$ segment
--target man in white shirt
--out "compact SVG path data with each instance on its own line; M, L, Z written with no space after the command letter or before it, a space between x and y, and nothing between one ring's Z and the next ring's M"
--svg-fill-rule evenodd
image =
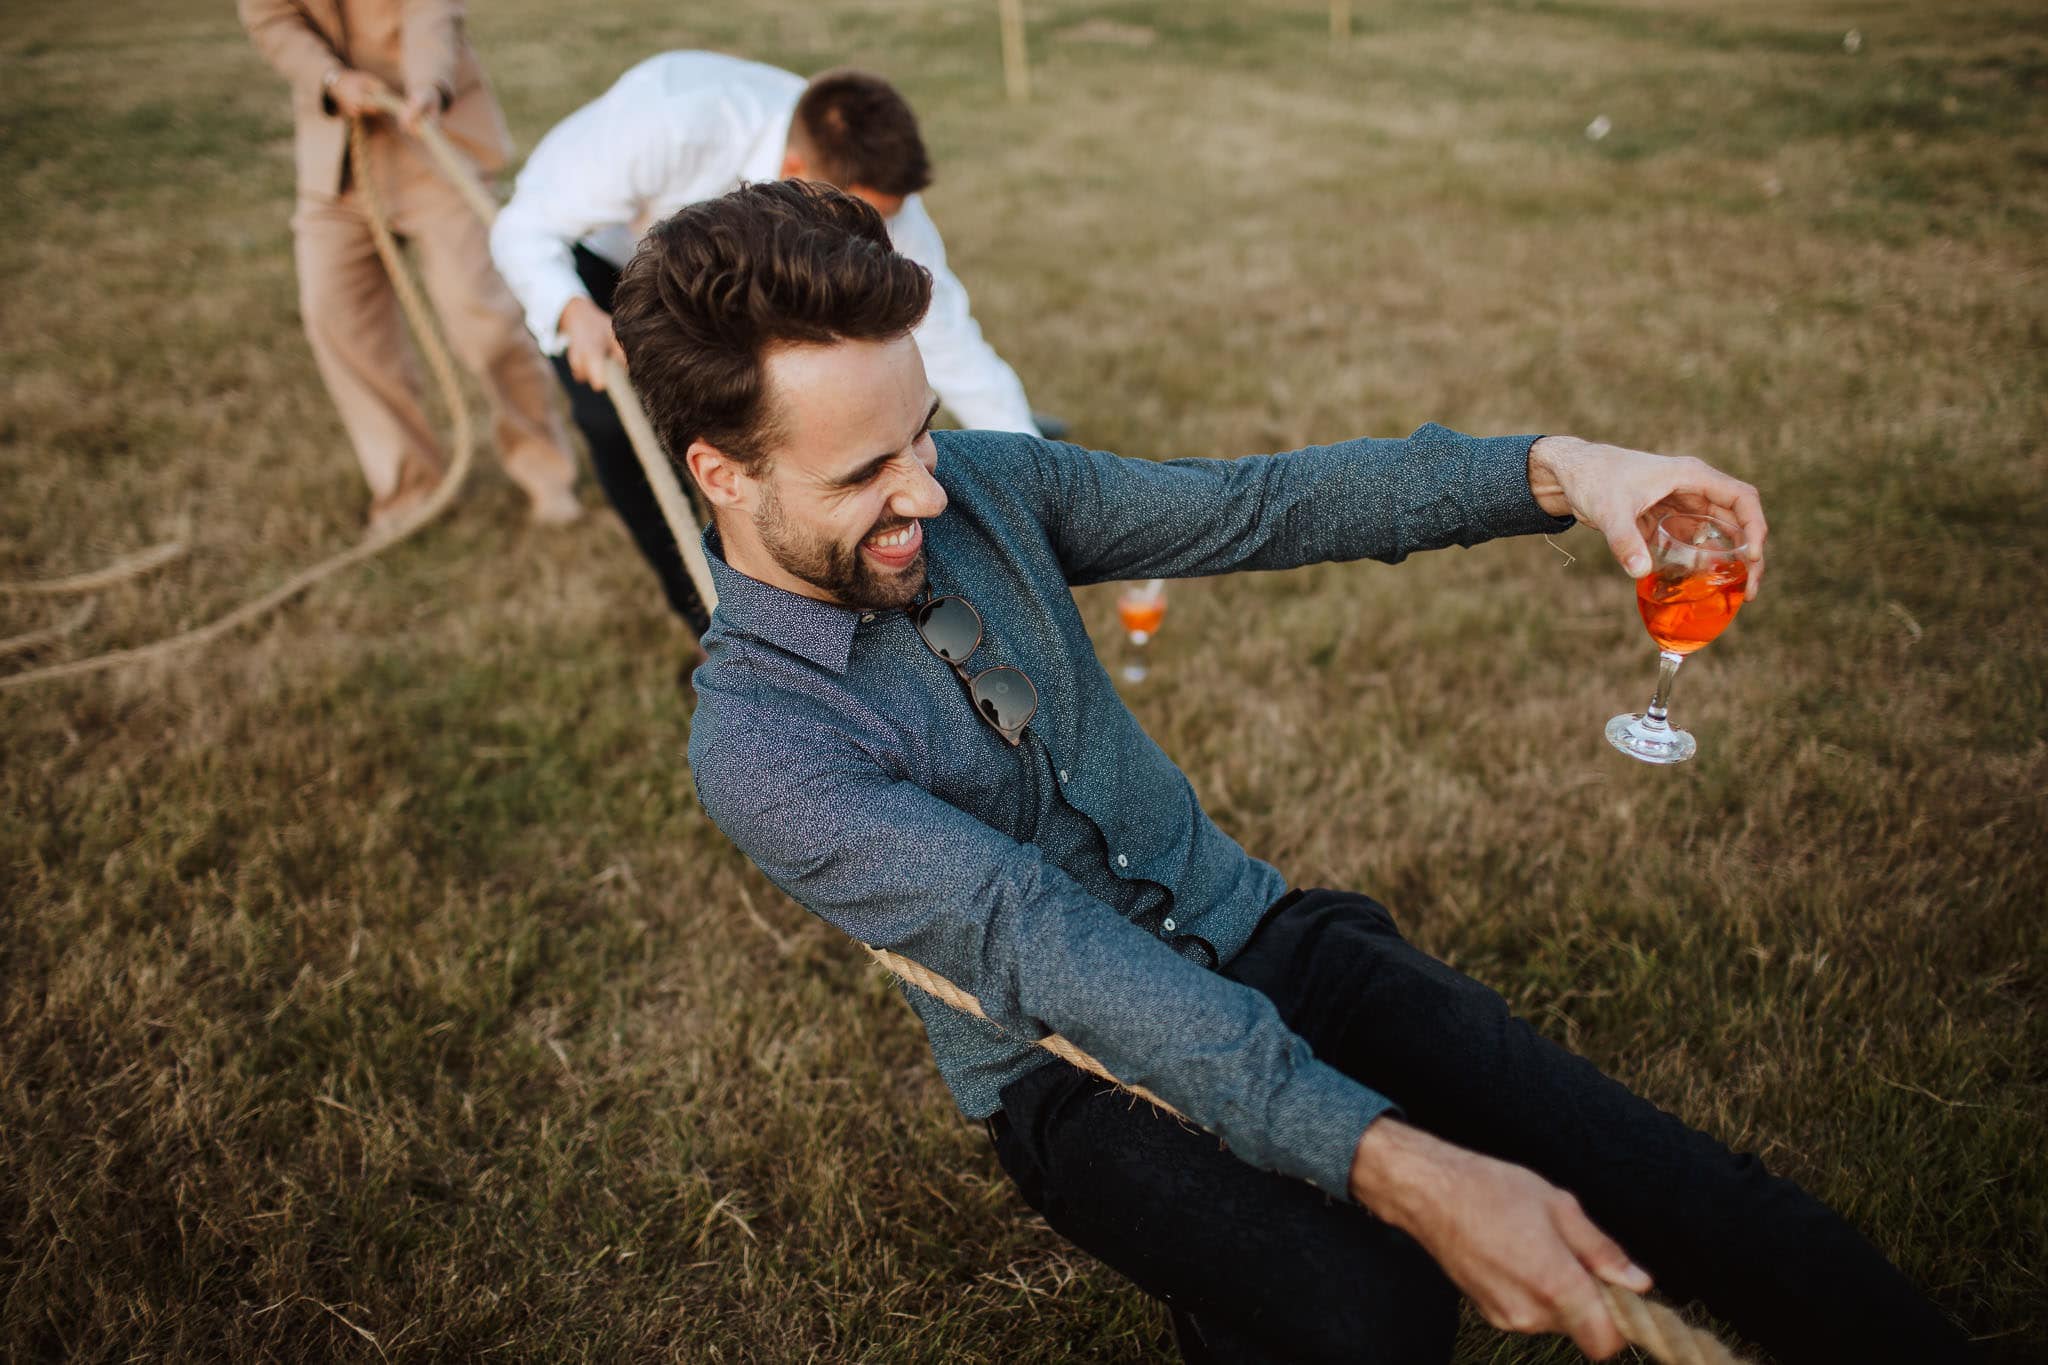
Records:
M534 149L491 233L491 254L569 392L573 416L589 442L598 479L661 580L671 606L700 634L709 622L610 401L602 393L604 364L619 353L609 315L612 288L644 229L684 206L721 196L744 183L793 178L827 182L868 202L886 218L893 246L932 274L932 305L915 334L933 387L955 419L966 427L1039 434L1022 384L982 335L961 284L947 267L944 245L919 196L932 174L914 115L898 92L878 77L850 70L828 71L809 81L780 69L715 53L682 51L657 55L628 70L606 93L561 121Z

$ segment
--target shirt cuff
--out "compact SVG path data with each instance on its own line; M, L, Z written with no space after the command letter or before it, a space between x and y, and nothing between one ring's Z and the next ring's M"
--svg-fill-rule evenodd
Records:
M1325 1063L1309 1060L1275 1098L1268 1112L1267 1141L1279 1173L1302 1179L1334 1198L1350 1201L1349 1179L1356 1146L1371 1123L1384 1116L1400 1117L1400 1110L1385 1097L1355 1081Z
M1516 435L1490 438L1457 437L1467 445L1471 515L1490 537L1563 532L1576 524L1572 516L1552 517L1537 502L1529 485L1528 462L1530 450L1541 435ZM1432 423L1415 434L1458 435Z
M528 327L542 353L549 356L562 354L566 348L566 337L558 328L563 311L572 299L591 297L579 281L558 283L550 282L539 289L527 314Z

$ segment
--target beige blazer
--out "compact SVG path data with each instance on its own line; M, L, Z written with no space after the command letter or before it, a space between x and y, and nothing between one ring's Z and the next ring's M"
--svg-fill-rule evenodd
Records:
M443 130L488 174L505 166L513 149L503 116L463 31L463 0L237 0L240 19L260 52L291 84L298 191L331 196L340 192L348 123L324 96L322 80L336 66L357 68L379 76L400 93L437 86L444 94Z

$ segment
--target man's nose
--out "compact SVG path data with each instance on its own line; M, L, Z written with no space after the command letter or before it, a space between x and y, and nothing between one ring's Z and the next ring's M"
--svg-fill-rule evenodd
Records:
M903 474L891 495L890 510L897 515L909 519L923 519L937 516L948 506L948 496L931 471L918 461L910 461L908 470Z

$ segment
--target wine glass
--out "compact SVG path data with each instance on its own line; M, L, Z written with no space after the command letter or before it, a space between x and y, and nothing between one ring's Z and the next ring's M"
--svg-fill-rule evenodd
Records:
M1127 642L1120 674L1129 683L1142 682L1149 674L1146 646L1159 629L1166 609L1164 579L1153 579L1140 586L1127 587L1119 596L1117 602L1120 621L1126 633Z
M1731 622L1744 599L1749 574L1739 527L1707 514L1674 512L1660 518L1650 542L1653 570L1637 581L1637 604L1645 626L1661 652L1657 689L1646 711L1615 716L1605 727L1606 739L1622 752L1649 763L1670 764L1686 761L1697 751L1694 736L1669 724L1667 709L1683 659L1715 639Z

